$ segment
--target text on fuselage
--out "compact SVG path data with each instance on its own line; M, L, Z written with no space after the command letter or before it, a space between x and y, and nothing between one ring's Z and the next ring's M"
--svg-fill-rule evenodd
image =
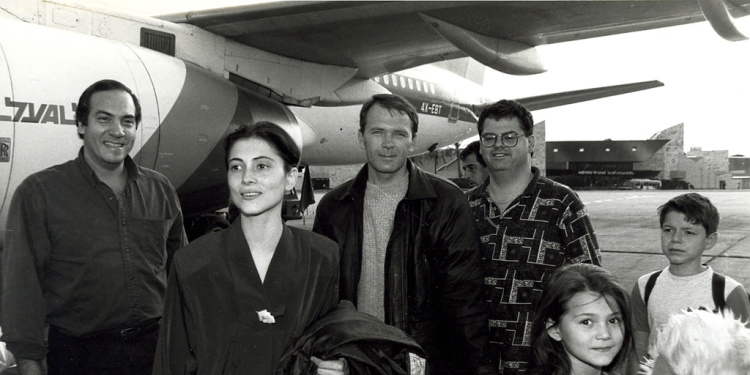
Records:
M70 103L70 118L67 117L65 105L48 104L44 103L37 106L37 103L17 101L12 101L9 97L5 97L4 103L6 108L13 108L15 111L12 116L4 115L0 115L0 121L7 121L31 123L49 123L67 125L76 125L75 118L76 103Z
M419 108L421 112L433 115L440 115L443 106L441 104L437 104L428 102L422 102L420 108Z

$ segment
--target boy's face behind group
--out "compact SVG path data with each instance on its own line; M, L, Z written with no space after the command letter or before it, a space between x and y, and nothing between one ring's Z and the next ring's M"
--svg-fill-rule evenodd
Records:
M702 224L689 222L682 212L671 211L666 214L661 229L661 242L662 250L668 259L671 266L679 266L683 268L689 268L694 267L697 271L701 266L701 258L705 250L707 250L713 247L717 238L717 233L707 234L705 229Z

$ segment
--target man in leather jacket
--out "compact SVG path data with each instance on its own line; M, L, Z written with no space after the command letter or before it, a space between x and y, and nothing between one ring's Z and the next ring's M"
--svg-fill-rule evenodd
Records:
M461 190L448 180L421 170L406 158L413 151L418 122L417 110L408 102L398 95L377 95L364 104L360 114L359 144L366 152L368 162L353 180L344 183L326 194L318 205L313 230L339 243L341 264L340 297L353 302L359 310L372 315L406 332L422 346L428 358L428 368L431 374L456 372L474 374L496 373L498 354L487 353L488 331L486 309L481 299L482 277L478 239L473 229L469 206Z

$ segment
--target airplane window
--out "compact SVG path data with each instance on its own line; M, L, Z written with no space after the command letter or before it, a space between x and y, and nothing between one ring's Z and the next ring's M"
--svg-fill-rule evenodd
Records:
M610 152L611 151L610 148L605 148L605 152Z
M413 87L413 80L410 78L407 79L409 88L411 90L415 89Z
M404 77L398 77L400 78L401 86L402 88L406 88L406 85Z
M388 75L384 75L383 77L384 81L384 83L388 85L389 83L389 79Z
M380 77L374 77L374 81L378 83L380 83Z
M579 151L580 152L584 152L584 148L580 148Z
M391 78L394 86L398 86L398 79L396 75L391 75Z
M433 95L435 94L435 88L433 83L430 83L430 90Z
M553 151L553 152L557 153L558 152L558 148L554 148Z
M416 86L418 91L421 91L421 81L417 80L416 81Z

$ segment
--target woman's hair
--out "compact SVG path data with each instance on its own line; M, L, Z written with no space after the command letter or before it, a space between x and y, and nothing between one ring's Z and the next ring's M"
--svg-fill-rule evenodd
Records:
M624 329L622 347L617 355L609 365L604 367L604 371L610 371L626 361L632 346L632 332L630 324L630 315L629 296L626 290L618 283L613 275L601 267L588 264L575 264L560 267L553 273L536 306L536 313L532 329L532 345L533 353L530 365L530 374L569 374L571 370L571 363L562 343L551 338L547 333L546 322L551 321L558 325L563 315L567 312L567 304L577 293L586 292L598 294L604 297L612 310L620 312Z
M686 375L742 375L750 374L750 330L730 312L726 314L719 314L703 310L694 310L672 315L659 331L654 346L655 358L662 357L672 368L675 373ZM650 360L641 368L647 374L651 374L654 360Z
M299 148L294 141L291 136L278 125L268 121L263 121L253 124L243 124L235 131L227 136L224 142L225 156L225 166L228 166L229 154L231 149L238 140L254 138L266 141L272 148L274 148L285 163L285 169L287 172L296 167L299 162L301 153Z

